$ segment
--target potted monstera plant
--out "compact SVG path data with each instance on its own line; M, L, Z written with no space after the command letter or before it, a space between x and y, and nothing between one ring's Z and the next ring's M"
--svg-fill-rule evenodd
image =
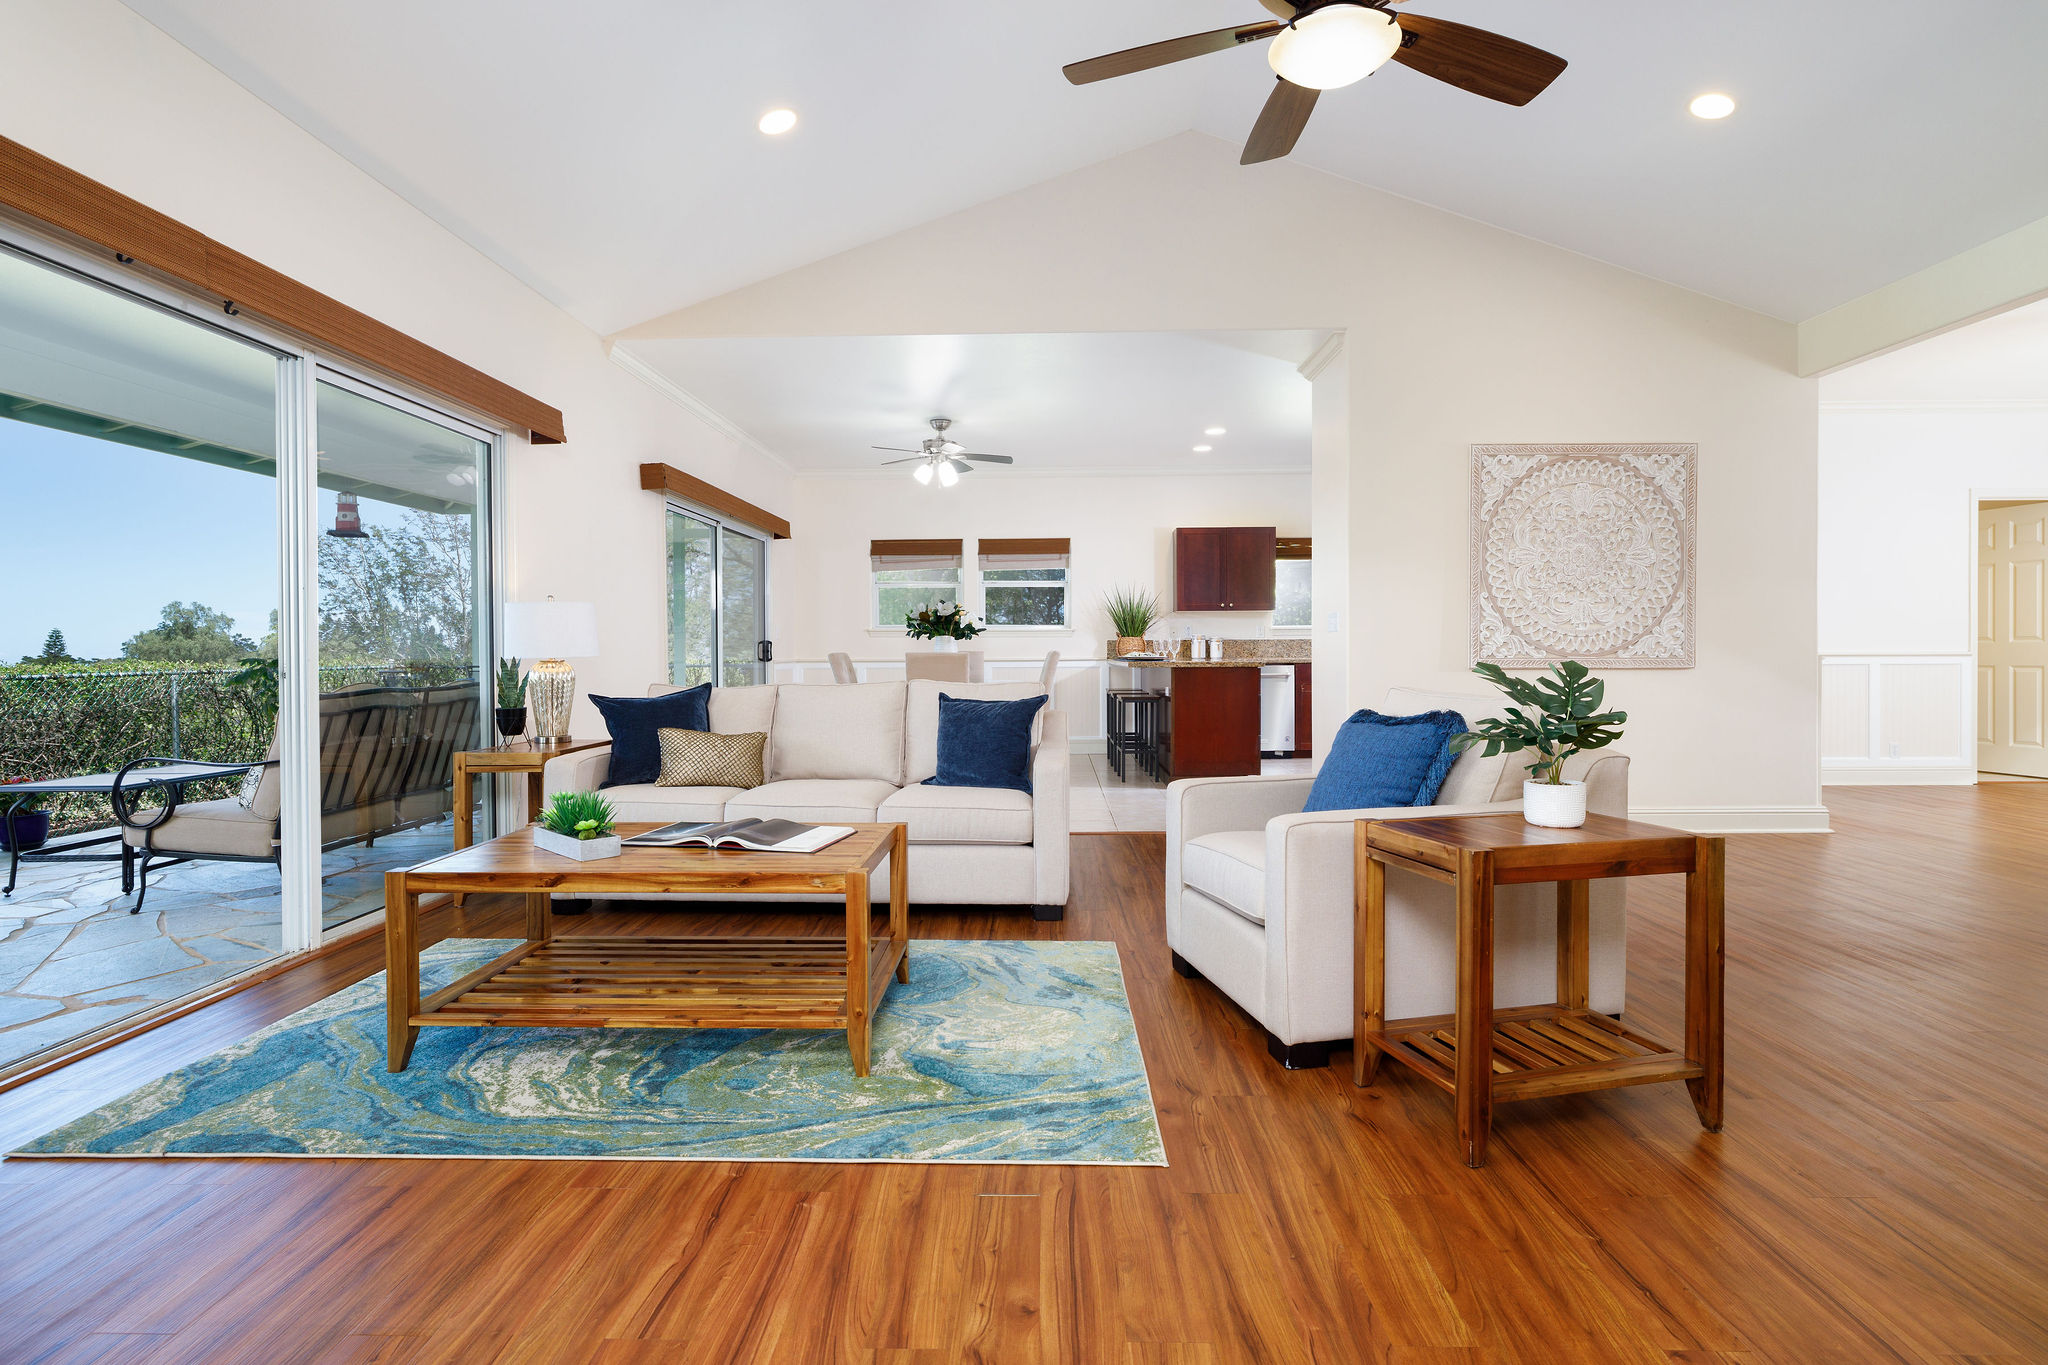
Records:
M1527 823L1542 827L1575 828L1584 825L1588 809L1585 782L1562 779L1564 762L1574 753L1605 747L1620 737L1626 711L1603 711L1604 683L1577 661L1565 661L1551 666L1550 676L1529 680L1512 677L1497 665L1482 662L1471 670L1501 690L1512 702L1505 717L1481 719L1470 732L1454 737L1451 742L1459 751L1484 744L1483 754L1490 757L1502 752L1530 752L1534 757L1527 767L1532 776L1524 782L1524 818Z

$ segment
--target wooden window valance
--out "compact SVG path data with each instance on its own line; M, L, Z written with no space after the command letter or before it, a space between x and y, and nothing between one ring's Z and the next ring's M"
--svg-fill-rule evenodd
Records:
M1307 560L1312 558L1310 537L1291 538L1287 537L1279 537L1276 543L1276 558L1280 560Z
M318 292L197 231L5 137L0 137L0 207L112 254L121 264L139 267L196 292L218 306L259 319L322 349L364 364L528 434L534 444L555 444L567 440L561 412L395 329Z
M963 556L964 541L960 539L918 539L914 540L872 540L870 552L872 558L920 557L924 558L949 556L957 560Z
M1069 563L1071 542L1069 538L990 538L977 541L978 565L983 569L1066 569Z
M640 466L640 486L644 490L672 493L716 513L770 534L773 539L788 539L791 535L790 523L785 519L667 464L647 463Z

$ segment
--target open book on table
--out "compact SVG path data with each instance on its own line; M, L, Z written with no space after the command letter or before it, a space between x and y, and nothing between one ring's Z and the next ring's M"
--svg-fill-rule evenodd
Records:
M855 830L847 826L815 825L780 819L750 818L726 822L682 822L663 826L623 840L625 847L698 847L767 852L816 852L852 834Z

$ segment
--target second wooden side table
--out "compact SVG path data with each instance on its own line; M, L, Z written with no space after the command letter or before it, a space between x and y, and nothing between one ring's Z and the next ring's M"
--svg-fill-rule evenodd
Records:
M1494 1102L1673 1080L1685 1080L1703 1128L1718 1132L1722 1125L1724 840L1594 814L1578 829L1542 829L1512 813L1356 823L1354 1083L1370 1084L1383 1055L1401 1062L1454 1095L1459 1140L1469 1167L1484 1165ZM1595 878L1658 874L1686 875L1685 1047L1679 1052L1588 1008L1588 882ZM1452 1015L1385 1021L1385 876L1391 866L1453 886L1457 905L1456 1010ZM1493 976L1494 890L1498 885L1557 882L1557 998L1554 1004L1495 1009Z
M527 821L530 825L538 816L541 804L543 769L549 760L567 754L611 744L610 737L598 740L579 740L566 737L557 741L545 742L529 739L517 740L482 749L458 752L453 756L453 849L469 848L474 841L473 780L478 773L525 774ZM461 905L464 897L457 893L453 902Z

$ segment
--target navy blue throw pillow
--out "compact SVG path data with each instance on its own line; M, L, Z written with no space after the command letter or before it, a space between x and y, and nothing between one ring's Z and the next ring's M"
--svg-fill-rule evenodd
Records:
M1409 716L1386 716L1368 709L1358 711L1343 723L1314 782L1305 812L1432 805L1457 755L1450 749L1450 738L1469 729L1461 715L1452 711L1435 711Z
M710 682L689 689L650 698L609 697L590 694L589 700L599 709L612 740L608 773L600 787L655 783L659 776L661 760L658 732L662 727L707 731Z
M928 785L1014 789L1030 794L1031 729L1036 715L1049 699L1044 696L1002 701L954 698L940 693L936 775L924 781Z

